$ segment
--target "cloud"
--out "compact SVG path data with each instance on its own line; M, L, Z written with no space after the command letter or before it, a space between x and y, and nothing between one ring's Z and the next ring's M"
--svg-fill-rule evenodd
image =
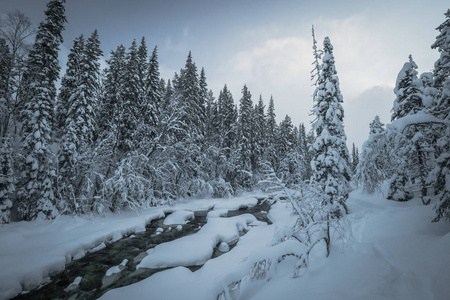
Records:
M392 107L395 96L393 92L393 87L389 85L376 85L364 91L360 94L354 97L352 101L344 102L344 109L345 113L344 120L345 130L347 134L347 143L349 147L353 143L360 148L364 142L368 138L369 128L369 124L377 114L384 124L389 123L391 115L390 111Z

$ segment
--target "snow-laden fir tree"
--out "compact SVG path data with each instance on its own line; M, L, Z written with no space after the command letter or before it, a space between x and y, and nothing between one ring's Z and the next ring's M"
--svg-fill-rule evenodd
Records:
M312 25L313 50L314 62L311 64L314 66L312 71L311 72L311 79L313 82L314 87L318 84L320 73L320 68L321 68L320 64L320 60L323 53L321 49L317 49L317 42L315 36L314 25Z
M300 183L301 179L302 171L302 161L299 153L296 146L296 141L297 139L291 119L287 114L279 126L279 130L277 150L277 155L280 160L280 164L278 168L279 178L289 187L293 186Z
M203 141L205 130L205 98L201 94L199 78L196 66L192 59L191 51L189 53L186 62L185 67L182 71L180 76L182 89L182 100L185 112L185 122L192 134L192 138L199 143Z
M346 137L343 124L344 112L342 105L343 99L340 90L339 83L339 79L337 75L333 53L333 47L328 36L324 40L323 58L317 87L314 93L314 102L313 112L315 119L312 124L312 128L316 133L316 138L312 145L313 157L311 164L313 172L311 182L319 188L324 193L325 207L331 217L339 217L346 209L345 203L348 197L349 189L350 169L348 165L349 154L346 144Z
M55 83L59 76L60 65L58 59L59 46L63 41L62 33L66 21L64 4L65 0L51 0L47 5L45 20L39 26L34 45L29 55L26 72L24 76L25 88L22 96L26 102L23 119L22 137L22 151L23 163L21 167L21 195L18 210L25 220L37 218L54 218L58 212L56 200L54 193L55 167L52 158L52 154L49 148L52 141L52 132L56 93Z
M416 113L423 108L422 99L421 86L422 84L420 80L417 75L418 73L416 70L417 66L413 59L411 55L409 57L409 61L405 63L403 67L397 76L396 85L394 89L394 92L397 96L394 102L392 111L393 113L391 119L393 121L404 116L409 115Z
M433 221L438 221L442 218L450 222L450 111L445 118L446 124L444 135L436 142L440 150L440 154L436 161L436 166L432 173L430 173L430 178L433 183L435 183L435 186L440 193L439 201L435 207L437 215ZM444 106L449 107L450 105L450 78L447 78L440 94L439 103Z
M267 129L265 113L265 108L261 94L258 101L255 105L254 112L254 120L253 124L254 140L252 152L254 157L254 171L257 175L261 169L264 152L266 149L266 133Z
M148 65L148 75L146 88L147 92L146 106L144 111L145 121L152 126L156 126L158 122L158 116L161 112L160 111L162 108L161 103L162 99L162 95L160 87L160 77L158 57L157 50L157 46L155 46L152 52Z
M96 133L96 118L99 102L96 91L98 87L100 68L99 60L102 54L98 34L95 30L85 43L82 36L76 39L73 46L80 48L80 63L74 75L76 87L67 102L68 106L67 115L63 129L64 134L62 140L59 156L59 169L58 180L59 190L61 198L68 202L70 211L75 211L86 210L87 205L86 201L89 196L89 171L91 162L89 158L93 152L93 145ZM74 49L73 54L79 51Z
M352 154L351 165L352 173L354 174L356 170L356 168L359 162L359 151L357 147L356 147L354 143L352 145Z
M276 172L279 165L279 159L276 154L277 141L278 131L278 125L276 121L276 117L273 97L271 95L269 102L266 118L267 130L266 136L267 142L266 141L267 146L264 159L269 162L272 166L272 167Z
M13 169L13 157L11 141L10 137L0 138L0 205L0 224L6 223L10 223L10 211L13 205L15 189L16 189L15 184L16 182Z
M388 178L386 167L389 165L388 161L389 159L386 147L386 139L385 135L384 124L380 121L379 116L375 116L374 120L370 124L369 137L363 145L362 150L361 157L356 167L353 179L356 185L361 186L364 192L371 194L380 190L381 183Z
M413 197L410 184L414 177L420 177L422 182L424 182L424 174L414 174L411 166L414 165L418 167L418 172L422 172L424 166L423 155L421 148L420 129L416 126L409 126L406 132L393 135L393 147L391 155L394 157L395 169L391 180L387 198L392 200L401 201L407 201ZM422 82L418 77L417 66L410 54L409 61L405 63L398 75L394 92L396 96L393 107L392 122L403 117L416 114L424 108L423 103ZM424 188L424 183L420 185ZM415 158L419 161L414 162Z
M299 126L299 133L298 142L299 152L303 162L302 178L303 182L310 179L312 175L311 163L312 157L312 153L309 149L308 145L312 143L314 139L312 135L307 135L305 126L302 122Z
M11 71L12 61L12 57L8 46L3 38L0 38L0 138L5 136L7 131L9 120L9 115L11 111L9 103L10 92L9 91L9 84Z
M224 153L227 159L230 159L232 149L234 146L237 134L236 129L237 112L236 107L234 103L232 94L227 87L227 85L224 85L224 88L220 91L218 99L218 116L220 140L219 139L220 147Z
M436 190L439 194L439 200L435 207L437 215L433 221L438 221L442 219L450 221L450 9L445 13L446 19L437 29L440 32L432 46L433 49L438 49L440 56L435 64L434 72L434 86L438 89L432 110L433 114L447 123L443 126L442 135L437 141L436 148L440 154L436 161L436 166L429 176L428 181L433 184Z
M82 62L81 62L83 54L84 48L84 39L83 35L81 35L74 39L72 47L67 58L66 70L61 80L61 85L58 96L56 105L55 114L55 128L58 132L59 138L65 131L62 129L64 128L68 112L70 105L69 100L72 94L74 94L77 87L77 76L79 73Z
M254 158L253 154L254 144L254 139L253 124L254 120L253 107L253 103L251 98L251 94L246 85L245 84L242 90L242 95L239 106L238 127L238 140L239 158L237 162L239 180L242 186L246 188L249 188L253 179L253 174L252 172L254 164Z
M445 82L450 75L450 42L449 44L450 36L450 10L449 8L445 14L446 20L435 29L439 31L439 35L436 37L436 41L432 44L431 48L439 51L440 55L439 59L435 62L433 74L434 74L434 86L440 91L442 91Z

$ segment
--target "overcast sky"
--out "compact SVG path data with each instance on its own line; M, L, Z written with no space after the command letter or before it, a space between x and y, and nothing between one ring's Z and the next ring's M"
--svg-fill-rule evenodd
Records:
M273 94L278 121L282 120L286 114L290 114L295 126L302 122L309 127L313 88L310 79L312 56L311 24L315 25L317 39L321 47L324 36L329 36L335 50L336 66L344 99L345 118L344 122L349 146L353 141L359 148L368 137L368 125L377 113L385 124L390 120L390 110L395 97L393 90L398 73L411 53L419 68L419 73L431 71L439 54L430 48L438 32L434 29L444 21L444 13L450 6L448 0L418 1L414 0L340 1L317 1L289 0L285 1L215 0L66 0L66 15L69 22L63 35L65 40L60 53L60 60L65 63L67 54L74 38L80 34L89 35L94 29L98 29L105 58L120 44L129 47L134 38L139 41L144 35L150 50L157 44L161 74L164 79L171 79L174 73L184 66L188 52L192 51L193 58L199 68L205 68L208 83L216 98L226 82L234 97L235 103L239 101L243 85L247 84L255 103L261 93L266 105ZM33 23L37 25L43 20L47 0L0 0L0 15L18 9L30 17Z

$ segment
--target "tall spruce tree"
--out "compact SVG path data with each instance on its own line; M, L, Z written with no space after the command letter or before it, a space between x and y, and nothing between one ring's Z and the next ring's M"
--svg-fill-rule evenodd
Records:
M432 44L431 49L437 49L440 54L439 59L435 62L433 74L434 74L434 84L436 88L442 92L445 81L449 78L450 74L450 45L449 41L450 37L450 10L449 8L445 14L446 20L435 29L439 31L439 35L436 37L436 41Z
M389 164L389 156L387 152L384 125L380 120L378 116L375 116L374 120L370 124L369 137L363 145L362 150L361 157L356 167L353 179L356 185L362 186L364 192L371 194L377 191L381 191L380 187L383 181L387 179L389 174L387 168Z
M27 101L24 113L24 121L22 131L22 152L23 160L21 182L21 200L18 209L24 219L45 218L54 218L58 212L56 200L54 192L55 168L49 147L52 141L52 132L56 93L55 83L59 76L60 65L58 59L59 46L63 41L62 33L66 21L64 4L65 0L51 0L47 5L46 18L39 26L34 45L30 53L24 78L26 85L23 96Z
M316 133L316 138L312 146L313 152L312 166L313 174L311 180L324 193L324 197L326 204L325 208L331 217L339 217L342 213L341 207L346 210L346 201L348 197L349 189L350 169L347 162L349 157L346 142L346 137L343 124L344 112L342 105L343 99L340 91L339 82L335 66L335 62L333 54L333 47L328 36L324 40L324 52L320 74L318 81L318 85L314 93L315 103L314 102L313 112L316 117L312 124L312 128Z
M59 138L65 131L63 130L67 118L70 105L69 101L70 97L74 94L77 87L77 77L79 74L82 62L83 53L84 49L84 39L83 35L81 35L74 39L72 48L71 48L67 59L66 70L61 80L61 85L56 105L55 114L56 114L55 119L55 127L58 131Z
M10 211L13 205L16 187L16 179L14 174L13 165L13 151L11 143L11 138L7 137L0 139L0 204L0 224L9 223L11 218L9 217L11 216Z
M149 62L148 76L147 81L147 96L146 105L144 109L145 119L147 123L153 126L156 126L158 122L158 116L161 112L162 106L162 94L160 84L160 77L158 57L157 50L157 46L155 46L152 52Z
M11 112L10 101L10 93L9 89L11 72L12 62L12 56L9 47L4 39L0 37L0 138L5 137L7 133L8 126L10 117L9 116Z
M252 148L254 143L253 128L254 115L253 112L253 103L251 98L251 94L246 85L243 86L242 93L242 97L240 100L238 121L239 135L238 146L239 152L238 167L240 176L240 180L243 186L247 188L251 186L253 174L252 172L254 164L254 160Z
M439 194L439 200L435 207L436 212L436 216L433 221L438 222L441 218L450 222L450 125L450 35L450 8L445 14L446 20L437 28L439 34L432 46L433 49L438 49L440 56L436 62L433 74L435 86L438 90L434 103L434 106L432 110L433 114L446 122L446 126L443 127L441 137L437 139L436 148L440 154L436 161L436 166L430 174L428 181L434 185Z
M359 162L359 153L358 149L353 142L352 147L352 151L351 164L352 174L354 174L356 170L356 168Z
M85 43L81 35L74 43L74 47L80 47L80 62L74 75L75 85L75 89L70 96L68 100L68 104L67 115L63 129L65 133L63 136L59 156L59 174L58 178L59 192L62 199L68 201L70 211L86 211L87 204L86 197L89 192L87 183L90 162L88 158L92 152L96 133L96 115L99 103L96 92L98 88L100 69L99 60L102 54L98 34L95 30ZM79 51L72 51L75 53Z
M414 196L407 185L414 176L420 177L422 182L421 186L424 188L424 174L415 175L410 169L412 164L418 167L418 171L422 172L421 168L424 167L422 159L423 155L418 139L414 139L414 142L410 142L419 130L416 126L410 126L403 136L397 136L395 143L395 148L392 154L397 158L395 171L392 177L387 198L392 200L401 201L407 201ZM413 115L420 111L424 108L422 100L423 98L422 87L422 82L418 77L417 66L410 54L409 61L405 63L398 75L394 92L397 96L394 102L393 108L392 121L409 115ZM416 157L420 162L413 162Z
M279 160L276 154L276 147L278 131L278 126L276 121L276 117L273 97L271 95L269 102L266 119L267 119L267 150L265 154L265 158L271 165L276 172L279 164Z

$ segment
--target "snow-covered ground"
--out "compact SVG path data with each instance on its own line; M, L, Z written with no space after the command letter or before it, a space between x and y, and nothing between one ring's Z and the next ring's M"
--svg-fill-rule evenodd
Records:
M216 299L220 293L227 299L447 299L450 294L450 224L445 222L431 223L434 213L432 205L423 206L419 199L403 203L385 200L380 196L368 196L355 191L350 194L348 202L350 213L347 217L351 226L351 233L346 240L333 244L330 257L326 258L324 249L318 246L311 254L308 268L297 279L292 276L296 258L288 256L279 264L270 265L260 265L262 272L255 272L255 263L276 258L284 254L303 252L302 245L293 239L279 244L274 242L274 232L294 222L285 202L279 201L270 210L269 215L272 225L256 221L252 215L223 218L227 210L256 205L256 197L250 195L232 199L208 199L191 201L172 207L155 208L142 211L140 215L133 213L111 215L106 218L77 218L63 216L53 221L22 222L3 226L0 230L0 299L12 297L25 289L39 285L52 273L62 270L66 262L103 243L120 238L124 234L142 230L151 219L162 217L165 212L182 211L174 215L172 224L183 223L189 219L189 211L213 208L218 212L208 214L208 223L195 234L157 246L143 260L140 267L157 267L206 263L195 273L182 266L162 271L137 283L107 292L101 299ZM208 260L214 247L221 242L228 242L239 237L239 232L243 229L249 230L231 250L216 258Z
M434 213L431 206L423 206L419 200L402 203L385 200L381 197L363 195L358 190L350 195L348 202L351 213L348 217L352 230L348 238L340 244L333 245L330 257L326 258L324 249L319 247L312 252L308 269L297 279L292 276L296 258L287 258L276 267L268 268L269 274L262 279L250 279L257 277L250 273L255 262L265 258L275 258L284 253L301 253L300 244L292 240L272 247L274 230L290 222L290 214L283 202L274 206L269 215L275 224L254 227L240 239L236 247L229 252L217 258L209 260L202 268L195 272L183 267L178 267L158 273L136 284L110 291L104 295L101 299L216 299L217 295L226 290L225 299L345 299L448 299L450 292L450 224L444 222L438 223L431 223ZM230 289L229 285L240 280L240 284Z
M2 225L0 231L0 299L7 299L15 296L25 290L30 290L47 281L49 276L64 270L65 264L73 259L82 258L87 251L94 251L105 247L105 243L117 240L130 233L144 231L146 224L155 219L164 217L166 213L179 210L183 212L175 214L173 218L176 223L190 215L186 210L204 210L213 208L222 211L224 205L230 209L237 209L243 206L253 206L257 204L256 194L229 199L204 199L181 201L174 207L162 207L145 209L139 213L133 212L107 215L106 217L84 217L61 216L54 220L50 221L39 220L30 222L20 222Z

